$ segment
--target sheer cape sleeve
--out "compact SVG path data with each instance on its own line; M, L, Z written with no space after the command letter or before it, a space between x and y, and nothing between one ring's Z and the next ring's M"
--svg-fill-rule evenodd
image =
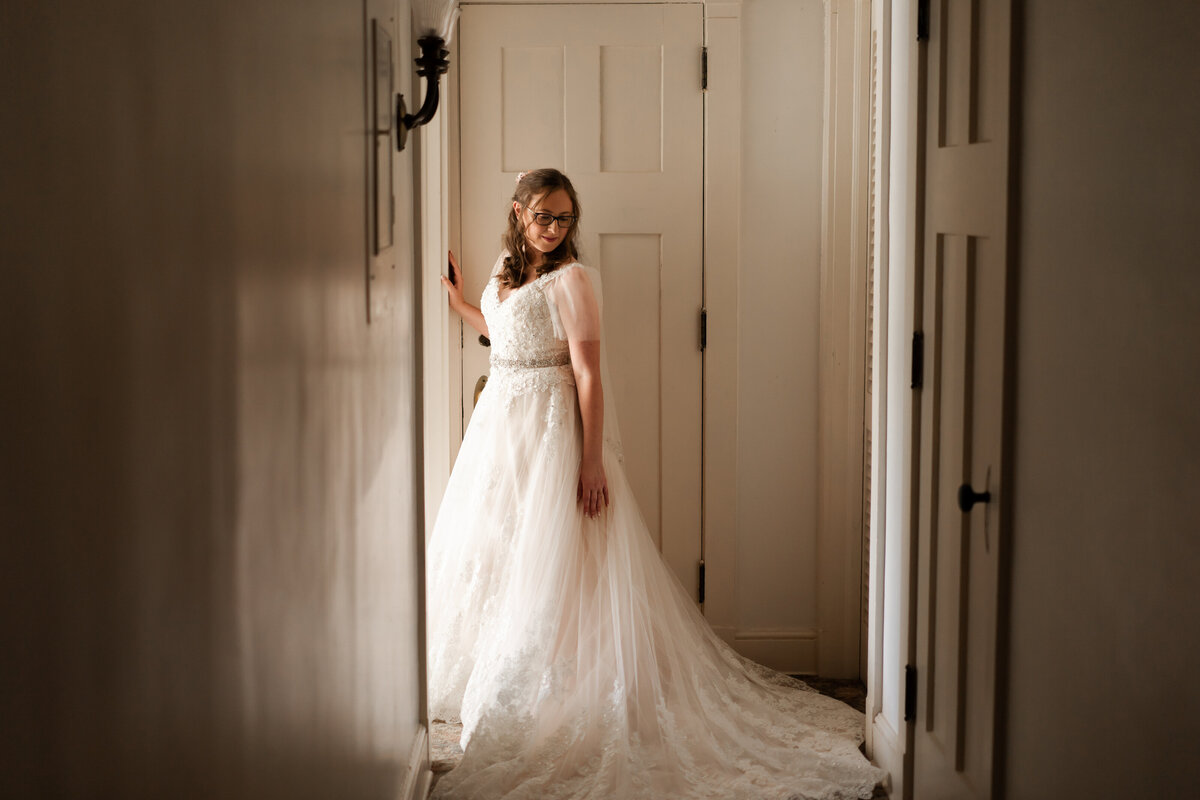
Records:
M619 461L623 460L616 405L609 371L602 311L602 290L600 273L594 268L585 266L576 262L562 267L544 289L551 313L555 336L563 341L600 342L600 376L603 393L604 421L603 439L606 451Z
M574 341L602 341L602 329L599 290L599 275L596 270L574 262L562 268L546 286L545 293L550 309L555 336L561 340Z

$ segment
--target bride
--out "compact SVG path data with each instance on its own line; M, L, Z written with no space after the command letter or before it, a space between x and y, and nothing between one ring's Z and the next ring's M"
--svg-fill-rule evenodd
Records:
M451 253L452 279L443 278L452 308L491 342L491 375L471 418L432 533L427 559L429 611L429 705L432 718L462 723L463 761L437 783L435 798L641 800L717 798L868 798L883 775L860 752L862 714L795 681L740 657L716 637L657 553L625 476L619 442L604 418L599 273L580 264L574 242L581 208L571 181L554 169L541 169L518 176L501 255L477 309L463 298L460 269Z

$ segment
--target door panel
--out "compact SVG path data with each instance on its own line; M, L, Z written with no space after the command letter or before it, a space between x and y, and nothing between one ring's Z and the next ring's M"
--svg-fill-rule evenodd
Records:
M468 298L478 299L498 251L506 207L517 172L545 166L563 169L579 191L583 211L579 236L583 260L602 273L611 391L619 414L628 474L651 534L681 581L695 595L700 548L701 422L701 354L698 348L698 316L702 298L702 96L699 83L703 9L699 3L661 5L465 6L460 20L462 257ZM464 344L463 415L469 419L477 377L487 373L488 351L468 335Z
M996 713L998 611L1001 586L1001 511L1004 444L1005 328L1008 276L1009 77L1010 5L1007 0L936 0L932 3L925 92L925 211L922 322L926 343L926 373L922 396L916 615L918 698L914 743L914 796L924 798L980 798L992 796ZM991 495L966 511L960 509L960 487Z

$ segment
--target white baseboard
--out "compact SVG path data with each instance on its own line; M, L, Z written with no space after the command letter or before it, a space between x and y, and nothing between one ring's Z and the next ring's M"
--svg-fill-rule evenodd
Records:
M888 773L888 782L886 786L891 800L903 800L903 768L905 749L905 743L902 737L891 725L882 713L874 716L870 723L872 731L871 744L867 754L873 763Z
M430 793L432 785L433 774L430 769L425 769L418 778L411 800L426 800Z
M399 795L400 800L425 800L429 793L432 779L429 745L429 734L426 725L419 725L410 753L402 789Z
M716 633L742 655L775 670L789 674L815 674L817 661L817 631L810 629L750 629L734 630L726 628L714 629Z

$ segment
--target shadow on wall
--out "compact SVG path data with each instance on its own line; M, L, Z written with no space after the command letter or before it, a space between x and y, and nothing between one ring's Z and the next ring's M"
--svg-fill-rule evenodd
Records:
M397 271L392 315L368 327L365 317L366 214L363 3L316 0L118 0L100 7L85 0L16 1L0 9L0 92L16 112L4 123L0 295L15 300L0 318L0 366L10 387L0 397L5 425L0 493L6 528L0 548L5 594L0 635L9 645L0 676L4 797L289 797L394 798L402 782L420 719L420 672L411 201L398 192ZM407 4L404 0L399 54L408 60Z

